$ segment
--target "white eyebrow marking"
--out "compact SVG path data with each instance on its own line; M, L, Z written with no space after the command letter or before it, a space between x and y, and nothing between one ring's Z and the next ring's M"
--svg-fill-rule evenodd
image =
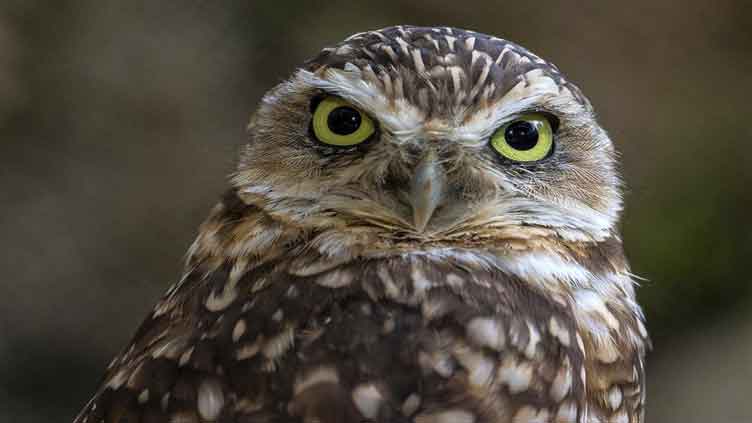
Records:
M452 78L453 88L454 93L456 93L460 91L461 87L460 75L461 69L456 66L452 66L448 68Z
M295 77L309 87L315 87L346 99L378 119L380 124L400 140L412 139L421 132L426 118L425 112L404 98L401 78L390 78L384 73L381 84L362 78L361 70L347 71L329 68L322 77L305 70L301 70L296 73ZM387 90L393 90L393 95L388 96Z
M400 37L396 37L395 39L399 45L401 50L406 56L410 56L410 53L408 45L406 41L405 41Z
M423 61L422 58L420 50L416 49L412 49L412 56L415 68L417 72L421 74L425 73L425 66Z
M505 54L511 51L510 47L508 46L509 45L505 46L499 54L497 58L494 63L498 65L500 64Z
M490 70L492 64L490 55L489 57L487 53L473 51L472 63L471 66L478 60L482 58L484 62L483 68L474 86L471 90L470 94L470 98L474 98L478 93L485 82Z
M455 50L454 43L456 40L456 38L448 35L445 35L445 39L446 39L448 45L448 49L451 51L453 51Z

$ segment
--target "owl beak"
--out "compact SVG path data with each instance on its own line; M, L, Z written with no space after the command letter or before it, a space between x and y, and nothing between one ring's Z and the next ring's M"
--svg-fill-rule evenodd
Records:
M420 232L424 231L434 212L441 203L443 198L446 181L446 176L440 163L438 162L436 153L431 149L421 160L417 166L411 183L410 192L410 201L413 213L413 220L415 228Z

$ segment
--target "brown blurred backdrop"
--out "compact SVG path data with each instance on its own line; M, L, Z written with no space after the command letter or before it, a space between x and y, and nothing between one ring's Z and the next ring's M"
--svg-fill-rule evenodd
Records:
M358 31L400 23L461 26L515 40L556 64L590 96L621 152L629 189L623 229L634 272L649 279L639 290L656 348L649 358L648 422L752 422L752 279L746 265L752 262L751 198L752 172L752 106L752 2L724 0L714 2L653 0L629 2L475 1L350 2L341 0L298 2L283 0L260 2L89 0L73 1L2 0L0 7L0 299L0 422L68 422L92 393L109 359L125 344L145 314L180 271L182 256L201 220L222 190L244 136L244 124L263 92L323 46Z

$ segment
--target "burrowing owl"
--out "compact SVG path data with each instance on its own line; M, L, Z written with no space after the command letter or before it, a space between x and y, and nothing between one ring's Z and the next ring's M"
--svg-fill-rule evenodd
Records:
M249 126L249 140L225 195L206 220L188 254L185 272L146 319L127 348L110 364L103 382L76 422L379 422L454 423L557 422L642 422L645 393L643 360L648 340L617 228L621 207L620 182L613 145L596 121L589 101L556 67L514 43L475 32L456 29L399 26L356 34L319 54L265 95Z

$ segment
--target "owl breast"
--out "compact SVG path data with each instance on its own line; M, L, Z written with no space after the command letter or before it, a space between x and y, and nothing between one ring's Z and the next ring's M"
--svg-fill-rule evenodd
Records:
M301 342L295 347L299 372L293 382L290 411L308 421L322 421L318 404L349 404L360 421L477 422L512 422L515 416L559 416L561 421L577 421L579 404L584 396L584 382L581 378L584 356L576 344L575 328L565 306L548 301L507 275L493 272L469 272L451 261L436 261L407 254L397 258L351 263L341 268L298 282L304 287L296 294L305 297L324 288L325 299L301 327ZM322 385L314 383L323 371L331 378Z
M98 397L98 407L109 417L120 417L127 412L142 416L194 416L208 421L245 418L249 421L286 420L293 416L307 422L397 421L436 422L511 422L515 416L561 416L560 421L577 421L584 395L583 354L576 344L576 330L565 305L549 301L507 275L493 272L469 272L450 260L438 261L408 254L399 257L353 262L309 276L291 275L289 260L255 267L233 282L232 266L222 266L209 275L198 269L186 278L171 298L183 298L147 320L137 335L138 341L115 364L104 392ZM187 319L176 325L176 315L201 316L198 320Z

